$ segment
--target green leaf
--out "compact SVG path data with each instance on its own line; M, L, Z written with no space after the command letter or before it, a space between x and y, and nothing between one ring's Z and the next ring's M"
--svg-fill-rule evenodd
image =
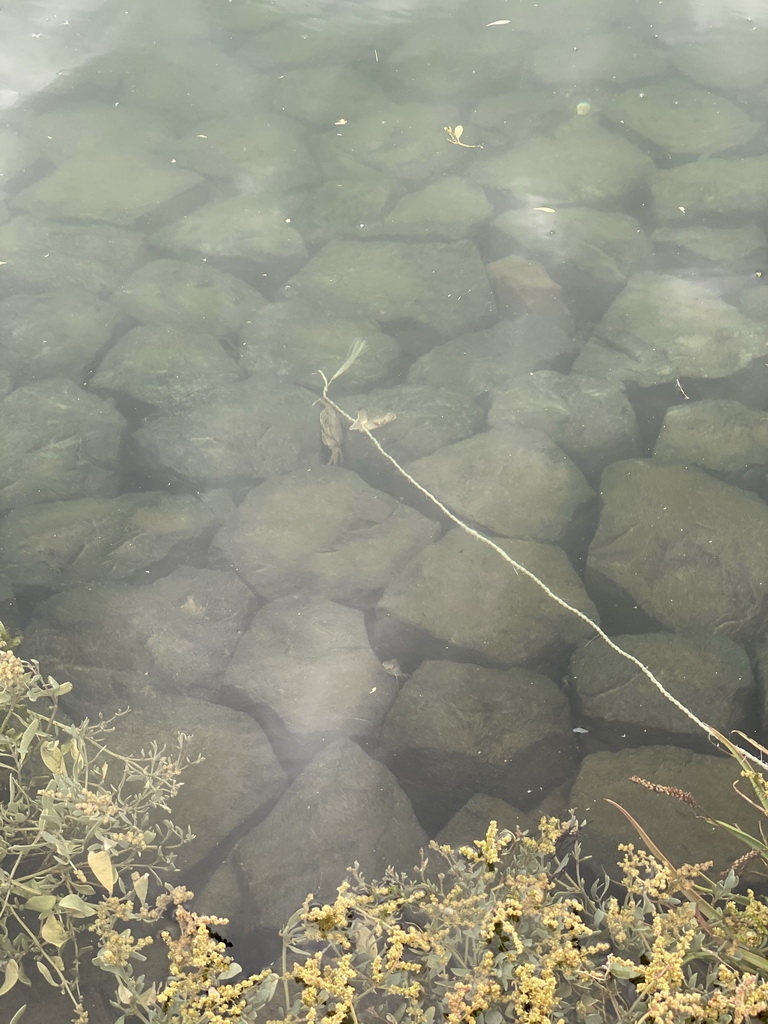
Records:
M133 888L143 906L146 902L148 887L149 875L146 873L133 879Z
M39 728L39 719L35 718L29 723L22 736L19 744L20 760L20 764L24 761L28 752L31 743Z
M62 899L59 903L60 908L70 913L75 917L89 917L96 914L96 910L79 896L72 893Z
M757 851L762 852L768 856L768 849L764 840L756 838L745 832L739 827L717 819L711 819L714 823L728 832L746 845Z
M36 962L37 968L49 985L59 988L59 984L53 977L46 964L39 960Z
M56 917L50 915L43 923L40 933L44 941L60 948L67 940L68 934ZM40 961L37 965L40 966Z
M52 910L56 904L56 897L52 894L40 894L29 898L24 904L25 908L34 911L47 912Z
M41 745L40 750L41 757L45 765L54 775L59 774L64 774L65 770L64 763L64 758L57 741L50 741Z
M611 975L623 979L629 979L636 978L642 975L642 970L638 967L630 964L628 965L611 962L608 969Z
M15 985L19 978L19 967L17 962L13 959L8 961L5 972L5 977L3 982L0 986L0 996L4 995Z
M115 873L111 857L108 851L104 850L90 850L87 857L89 866L93 874L107 892L111 895L115 881Z

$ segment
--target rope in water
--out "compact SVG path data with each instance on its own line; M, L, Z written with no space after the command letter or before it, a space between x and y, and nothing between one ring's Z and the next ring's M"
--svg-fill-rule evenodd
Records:
M437 509L466 534L490 548L517 572L528 578L554 602L589 626L601 640L616 653L636 666L666 699L715 742L719 743L716 731L692 712L689 708L668 691L648 666L613 641L609 635L590 617L552 591L547 584L523 565L515 560L498 544L466 523L448 509L439 499L416 480L383 447L367 427L360 416L354 418L328 396L328 387L340 375L339 371L329 379L320 371L323 382L322 398L335 412L367 437L381 455L393 466L395 470L433 504ZM745 757L762 768L767 767L760 758L734 743L735 748Z

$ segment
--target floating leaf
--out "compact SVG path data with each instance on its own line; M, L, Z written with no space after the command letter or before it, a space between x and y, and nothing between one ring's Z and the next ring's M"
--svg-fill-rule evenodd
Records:
M50 741L41 745L40 751L43 762L53 774L63 774L65 770L64 765L64 758L57 741Z
M79 896L71 892L59 902L59 907L77 917L88 917L96 914L96 910Z
M391 422L397 417L392 411L377 417L369 417L366 409L360 409L355 420L351 425L349 429L361 432L372 431Z
M93 874L100 883L107 891L111 895L115 881L115 873L111 857L108 851L104 850L97 851L92 849L88 854L88 864Z
M41 937L47 942L60 948L67 940L68 934L56 917L50 916L44 920L41 930ZM37 965L40 966L40 961Z
M4 995L15 985L19 978L19 970L18 963L14 960L9 960L6 966L4 981L0 987L0 996Z

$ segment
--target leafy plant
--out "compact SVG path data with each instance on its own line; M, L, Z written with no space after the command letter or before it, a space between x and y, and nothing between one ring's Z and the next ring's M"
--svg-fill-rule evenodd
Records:
M493 821L484 839L457 851L431 844L440 866L424 859L412 877L389 870L380 882L367 883L355 864L333 903L320 906L309 897L283 930L283 969L260 982L273 990L269 1004L253 1019L286 1024L360 1024L364 1022L476 1024L582 1022L630 1021L675 1024L685 1021L742 1022L768 1012L768 976L762 952L768 947L768 908L753 897L734 897L736 875L715 883L706 877L707 864L674 866L630 845L623 847L621 890L606 879L588 886L581 874L578 842L572 844L577 822L542 819L538 837L499 831ZM572 845L573 851L560 857L557 851Z
M30 984L30 970L69 996L77 1022L86 1021L81 988L82 965L95 935L101 940L95 959L106 970L118 958L117 949L139 951L148 940L135 938L129 929L116 930L118 898L112 893L133 894L143 905L149 881L173 869L174 850L190 836L161 816L178 787L180 773L187 763L187 738L181 734L169 755L155 745L133 758L114 751L107 744L114 720L68 724L58 705L72 685L41 676L38 663L19 659L12 651L13 641L0 625L0 931L0 965L5 969L0 994L8 993L17 983ZM106 927L105 914L112 914L111 927Z

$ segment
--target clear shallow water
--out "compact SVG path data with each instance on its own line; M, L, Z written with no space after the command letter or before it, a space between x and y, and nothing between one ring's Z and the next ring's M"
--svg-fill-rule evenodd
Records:
M343 439L344 469L319 469L336 450L321 443L320 410L297 384L318 388L314 370L338 367L355 336L365 336L370 349L336 385L345 409L398 417L377 435L406 463L497 430L539 429L445 465L421 464L429 487L494 535L546 546L549 567L586 603L579 575L597 523L599 474L612 461L650 454L666 410L704 399L737 399L757 413L768 404L758 361L768 318L761 300L766 221L760 193L724 186L765 156L765 5L480 2L456 4L232 3L6 4L0 14L0 165L6 205L0 209L4 423L23 454L5 468L0 544L7 572L6 617L27 632L29 651L78 685L74 712L93 714L130 701L168 732L196 720L208 760L183 811L203 838L197 874L212 900L272 928L300 894L337 876L360 844L375 868L411 851L476 793L500 802L482 809L525 822L541 808L562 811L585 754L697 739L665 724L633 679L606 720L601 692L574 691L567 655L583 636L533 610L524 643L503 624L532 610L472 551L428 560L444 530L350 431ZM510 390L541 372L569 373L600 388L595 407L617 410L598 443L579 434L593 410L558 426L547 415L563 399L543 390L540 405ZM339 736L354 740L293 798L318 792L312 844L295 840L292 803L264 817L295 775ZM706 621L706 631L739 641L759 667L764 608L737 592ZM600 614L616 632L684 631L648 599L637 616L598 579L587 580ZM653 326L625 339L596 327L628 281L651 271L668 279L631 308ZM762 449L709 469L760 494ZM718 363L701 321L736 323L737 308L750 322ZM662 363L650 354L667 309L680 311L673 335L693 338ZM738 707L741 725L764 699L749 665L737 663ZM344 789L345 765L366 780L335 819L330 780ZM378 763L389 763L411 799L379 798ZM388 846L374 825L396 807L403 843ZM709 161L715 183L657 176ZM237 885L219 865L241 836L234 857ZM617 775L612 761L593 786ZM546 709L529 722L525 705ZM231 749L235 727L248 737Z

